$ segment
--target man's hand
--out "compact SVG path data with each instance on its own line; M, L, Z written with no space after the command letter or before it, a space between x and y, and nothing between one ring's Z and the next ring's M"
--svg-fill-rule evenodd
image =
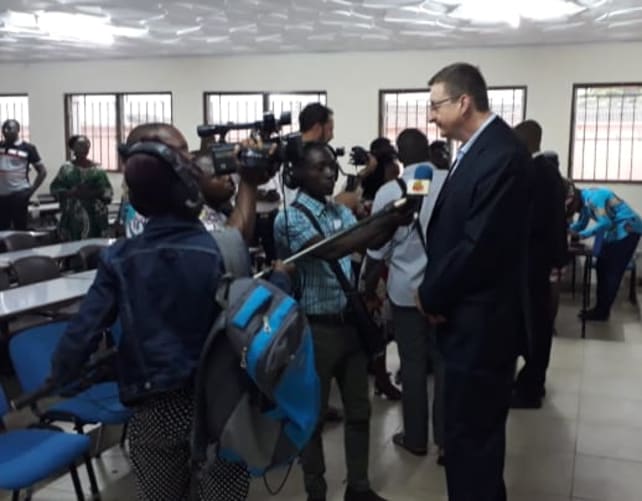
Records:
M237 160L237 167L241 180L252 186L259 186L268 182L273 176L264 169L251 168L246 166L238 159L239 155L243 149L251 149L259 152L263 148L263 144L260 138L250 138L243 141L235 148L235 152ZM273 144L268 153L271 157L277 151L277 144Z
M292 263L285 264L282 260L277 260L272 263L272 267L274 271L281 272L293 276L296 270L296 266Z
M373 292L366 292L363 296L364 302L369 313L372 313L381 307L382 303L379 297Z
M354 213L356 213L359 207L360 201L360 197L358 193L354 192L349 192L345 191L338 194L334 199L335 203L346 206L348 208Z
M428 313L424 311L423 306L419 297L418 292L415 292L415 303L417 308L422 315L426 317L431 325L436 326L444 323L448 320L442 315L438 314L434 314Z

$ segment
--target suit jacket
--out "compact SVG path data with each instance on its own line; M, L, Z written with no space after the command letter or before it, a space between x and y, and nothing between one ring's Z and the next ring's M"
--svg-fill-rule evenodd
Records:
M532 169L530 156L508 125L497 117L479 136L442 189L427 230L428 264L418 294L425 312L444 315L448 321L439 328L438 342L447 364L459 366L462 370L504 370L513 362L524 341L527 273L528 216L530 205L529 180Z
M569 259L567 237L567 223L564 203L566 195L566 191L559 170L559 162L556 155L551 153L541 153L533 157L533 167L531 188L532 192L531 231L529 248L531 273L540 273L548 276L552 268L560 268L566 265Z

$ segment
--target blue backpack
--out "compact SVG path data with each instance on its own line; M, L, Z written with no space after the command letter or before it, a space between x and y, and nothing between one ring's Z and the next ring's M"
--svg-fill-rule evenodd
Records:
M307 320L297 302L273 284L263 280L242 278L232 281L226 289L225 307L211 330L203 350L196 376L195 410L192 441L192 464L203 464L216 457L244 464L253 476L260 476L274 468L292 463L311 437L318 423L320 408L320 387L315 367L313 342Z

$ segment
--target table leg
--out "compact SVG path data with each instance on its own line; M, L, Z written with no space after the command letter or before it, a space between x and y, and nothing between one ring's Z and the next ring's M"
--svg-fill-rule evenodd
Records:
M574 254L572 258L572 263L571 267L572 271L571 279L572 293L572 299L575 299L576 274L576 264L577 258Z
M583 312L581 320L581 337L584 338L586 337L586 313L589 308L590 296L591 276L592 260L592 256L587 255L585 259L584 268L583 280L582 287L582 312Z

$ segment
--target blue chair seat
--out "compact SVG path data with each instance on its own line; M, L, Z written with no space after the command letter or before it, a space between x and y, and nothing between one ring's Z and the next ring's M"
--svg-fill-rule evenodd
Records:
M72 415L75 419L84 423L125 424L133 413L120 402L117 384L109 382L97 384L71 398L66 399L47 408L44 415L55 420L57 414L66 415Z
M28 429L11 431L0 434L0 488L8 490L22 490L60 471L66 471L73 462L88 451L91 443L89 436L41 429Z

